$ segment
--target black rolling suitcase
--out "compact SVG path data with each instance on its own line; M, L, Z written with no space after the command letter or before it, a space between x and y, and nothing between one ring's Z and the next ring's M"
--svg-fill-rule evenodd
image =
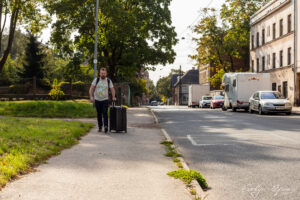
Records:
M125 107L119 106L115 106L115 104L114 102L112 106L110 109L110 132L113 131L119 132L123 132L127 133L127 111Z

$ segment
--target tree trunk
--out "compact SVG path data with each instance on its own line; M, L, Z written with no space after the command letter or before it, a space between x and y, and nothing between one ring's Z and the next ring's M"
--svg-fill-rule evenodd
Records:
M8 41L7 47L2 58L0 62L0 72L2 72L2 71L10 53L12 46L14 38L15 30L16 30L16 26L19 14L19 8L15 8L15 9L12 14L10 24L9 36Z

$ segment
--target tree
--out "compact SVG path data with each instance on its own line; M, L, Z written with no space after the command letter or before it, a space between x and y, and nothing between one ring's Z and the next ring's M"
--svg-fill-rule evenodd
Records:
M220 14L213 9L206 8L202 10L204 17L200 20L199 24L194 27L194 32L199 35L199 38L194 38L194 41L197 42L197 54L189 57L197 61L197 67L210 66L211 68L212 75L209 80L212 85L215 86L221 84L223 74L229 72L241 71L241 67L244 71L249 71L249 55L250 33L250 18L260 7L262 0L227 0L222 6ZM243 66L235 62L243 59Z
M18 69L18 68L20 65L20 59L13 60L13 59L9 56L5 65L3 69L2 73L0 73L0 85L4 85L8 86L13 85L19 82Z
M49 18L41 12L41 8L43 0L1 0L0 5L0 55L2 55L0 62L0 72L2 71L5 64L11 51L17 26L19 24L23 25L34 33L39 32L41 28L45 27L49 23ZM7 39L7 43L4 49L2 43L5 36L5 31L7 26L8 28Z
M224 61L226 51L223 38L226 32L221 27L217 26L219 25L218 16L215 9L206 9L208 8L202 10L205 16L199 23L199 24L194 27L194 32L200 36L200 38L194 38L194 41L197 42L198 47L197 48L197 54L190 57L197 61L198 68L204 65L212 65L221 68L223 68L226 72L228 67L228 63Z
M220 14L221 20L222 18L224 28L226 32L226 36L224 38L225 42L227 45L228 51L231 56L237 58L244 58L244 64L249 65L249 60L250 51L249 53L250 37L250 29L251 27L250 22L250 18L254 13L258 11L262 4L266 2L265 0L226 0L222 7Z
M22 78L31 78L35 77L38 79L42 79L44 78L44 74L43 70L44 62L43 60L46 56L43 51L41 47L41 45L37 40L37 39L33 34L29 34L29 42L26 48L26 52L25 54L23 66L23 70L19 73Z
M173 47L177 42L176 35L171 19L171 14L169 8L171 0L138 0L128 0L124 1L118 0L100 0L100 6L99 17L100 21L99 26L98 57L99 65L108 67L109 75L113 81L120 80L128 80L136 74L143 66L172 63L174 62L175 54ZM95 15L95 0L68 0L54 1L48 0L47 9L51 14L56 15L58 20L53 26L53 32L51 40L60 53L64 55L68 55L74 51L79 51L84 52L86 57L89 58L91 65L93 60L93 54ZM70 36L75 35L74 39Z
M184 72L177 69L172 69L169 75L165 77L160 78L157 83L156 88L156 90L159 96L167 98L171 98L173 96L172 91L172 75L175 74L184 74Z
M82 72L81 70L82 56L80 53L74 53L72 58L68 64L66 66L64 72L64 76L67 80L68 81L74 81L79 78Z
M158 94L161 96L168 98L171 98L172 96L172 92L171 79L171 75L169 75L169 76L161 78L157 83L157 86L156 86Z

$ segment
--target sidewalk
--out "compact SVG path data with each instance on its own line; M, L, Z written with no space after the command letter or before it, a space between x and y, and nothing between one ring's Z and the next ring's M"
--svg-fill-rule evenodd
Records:
M192 199L182 182L171 178L166 175L169 172L177 169L170 159L164 157L165 148L159 143L164 139L159 129L155 128L154 120L150 112L146 109L130 109L128 112L128 120L129 128L127 134L115 133L105 135L102 133L97 133L97 128L93 129L90 134L83 138L78 145L70 149L63 151L61 155L50 159L47 163L38 167L36 172L27 175L7 185L0 193L0 200L86 200L187 200Z
M300 107L293 107L292 112L293 114L300 115Z

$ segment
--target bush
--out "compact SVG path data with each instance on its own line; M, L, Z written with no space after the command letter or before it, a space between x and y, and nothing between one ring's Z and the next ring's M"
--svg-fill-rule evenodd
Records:
M64 93L61 89L61 87L64 83L65 82L58 83L57 79L54 79L52 86L52 88L49 94L49 96L50 96L52 100L62 100L65 94Z

